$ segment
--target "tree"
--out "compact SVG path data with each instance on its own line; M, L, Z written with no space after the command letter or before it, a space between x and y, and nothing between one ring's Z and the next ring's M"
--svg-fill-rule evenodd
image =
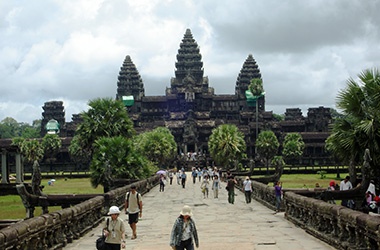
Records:
M258 116L259 110L258 105L259 107L258 100L259 98L265 94L264 92L262 79L258 78L253 78L251 81L250 85L248 87L249 90L252 94L256 103L255 104L256 111L255 114L256 127L255 132L255 137L257 140L258 136ZM257 147L255 147L255 152L257 156Z
M287 159L299 159L303 154L303 152L305 145L301 135L298 133L288 133L285 137L283 144L283 148L282 153Z
M151 163L135 149L132 140L121 136L116 137L102 137L96 140L94 144L94 152L92 161L90 167L91 172L90 177L92 186L96 188L98 185L102 185L106 193L114 187L114 180L117 178L136 179L145 178L151 175L155 170Z
M40 187L42 178L39 166L39 163L42 159L44 155L44 150L42 144L36 139L26 139L17 137L12 140L12 144L18 146L22 155L23 155L25 160L30 163L33 163L32 186L32 193L41 197L42 193ZM45 214L47 211L47 207L43 206L43 210Z
M89 106L90 106L89 110L80 114L83 120L77 129L74 137L81 149L90 154L90 160L93 153L93 144L98 138L105 137L124 136L130 139L134 134L133 125L122 102L118 100L114 100L110 98L100 98L89 101Z
M56 134L46 134L43 138L41 142L42 146L44 149L44 154L46 161L50 164L54 162L56 161L56 158L55 157L59 151L60 147L61 149L62 143L60 137ZM52 171L52 166L50 165L50 171Z
M210 154L217 164L224 167L228 169L234 162L235 164L240 161L246 154L246 146L243 133L239 131L235 125L225 124L219 126L211 131L212 133L209 139L208 145Z
M256 142L257 151L260 156L264 159L267 171L267 174L269 174L269 162L270 164L272 158L276 155L280 144L279 143L277 138L273 132L274 131L263 131L259 134L257 139Z
M78 136L74 136L72 139L69 147L68 150L71 160L73 160L76 164L80 164L82 163L88 165L89 165L91 159L90 156L90 152L87 150L82 148L79 141L79 137Z
M368 148L372 156L372 162L371 167L373 176L379 176L378 166L380 165L380 133L378 132L380 127L380 72L376 69L367 69L358 75L358 82L351 78L348 79L346 88L338 93L337 100L337 108L342 111L343 117L336 120L333 125L332 133L326 142L326 148L341 160L345 162L349 162L349 170L352 182L356 179L356 166L362 161L362 157L366 148Z
M258 78L253 78L251 81L250 86L249 84L248 88L254 96L259 97L264 92L262 79Z
M33 121L33 125L32 126L27 123L18 123L15 119L10 117L7 117L1 121L0 124L0 138L12 138L16 137L31 138L36 138L40 137L39 130L40 132L40 121L42 120L37 120Z
M163 168L165 165L170 163L170 161L174 160L177 154L177 146L173 136L170 131L170 130L164 127L158 127L152 131L146 132L137 136L135 140L135 144L137 148L137 150L147 157L150 161L156 164L159 168Z

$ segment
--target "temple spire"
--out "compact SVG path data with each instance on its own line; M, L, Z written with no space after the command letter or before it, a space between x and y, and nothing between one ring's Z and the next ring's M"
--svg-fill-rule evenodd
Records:
M116 99L121 100L123 96L133 96L135 100L141 100L144 95L145 97L144 86L141 77L136 67L132 61L129 55L127 55L120 70L118 78Z
M252 55L253 54L249 54L243 65L236 82L235 93L238 95L239 99L245 99L245 91L247 90L250 83L251 79L256 78L261 78L261 74L258 66Z
M201 83L203 79L203 66L202 57L200 53L199 47L192 35L190 29L187 29L178 51L177 58L175 75L177 79L177 81L181 84L183 80L187 77L192 77L196 83Z

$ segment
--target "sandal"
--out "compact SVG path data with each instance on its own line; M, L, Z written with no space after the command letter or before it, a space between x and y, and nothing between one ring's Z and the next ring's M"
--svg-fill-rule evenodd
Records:
M133 235L131 238L131 240L133 240L137 238L137 235Z

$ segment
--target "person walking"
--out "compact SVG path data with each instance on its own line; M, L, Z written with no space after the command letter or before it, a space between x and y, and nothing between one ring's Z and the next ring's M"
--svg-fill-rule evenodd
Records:
M108 214L110 217L104 222L102 227L103 229L103 233L106 238L105 241L107 250L120 250L120 248L125 248L125 226L123 221L120 217L119 219L119 214L121 213L118 207L116 206L111 206L109 210Z
M182 170L181 179L181 183L183 188L185 188L186 180L187 176L184 170Z
M172 185L173 177L173 173L171 170L169 173L170 185Z
M228 192L228 201L230 204L234 204L235 191L234 193L235 184L237 184L237 182L233 175L229 173L227 179L227 186L226 188Z
M199 242L198 235L195 223L192 217L193 215L191 209L187 204L182 209L179 216L176 220L173 226L171 233L170 239L170 243L169 243L173 250L194 250L194 242L197 249L199 246Z
M200 168L198 168L197 171L198 181L201 182L202 172Z
M252 183L249 177L248 178L248 175L243 183L243 187L245 195L245 199L247 204L251 203L252 187Z
M342 191L349 190L353 188L352 183L350 181L350 176L346 176L344 180L341 181L340 186L340 191ZM352 204L353 201L345 199L344 198L341 202L341 205L349 208L353 205Z
M209 190L209 181L207 175L203 180L201 186L202 191L203 195L204 198L208 198Z
M138 221L138 219L142 217L142 199L141 194L136 191L136 187L137 186L133 185L131 187L131 191L126 194L125 205L125 210L128 215L128 225L129 223L131 230L132 228L132 235L131 239L133 240L137 238L137 234L136 229Z
M193 184L197 183L196 182L197 176L197 172L195 168L193 168L192 172Z
M176 174L177 182L178 185L182 184L181 183L181 170L178 170Z
M218 176L216 175L214 178L212 185L213 195L214 193L214 198L218 198L218 193L220 188L221 188L220 184L220 180Z
M279 181L278 180L274 188L275 192L276 204L276 209L275 211L276 213L280 211L282 198L282 183Z
M162 174L161 173L159 182L160 186L159 191L162 192L164 192L164 190L166 182L166 177Z

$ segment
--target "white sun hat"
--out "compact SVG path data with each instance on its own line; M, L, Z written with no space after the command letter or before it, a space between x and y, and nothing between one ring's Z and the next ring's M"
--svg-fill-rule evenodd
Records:
M116 214L120 214L121 213L118 207L116 206L111 206L109 210L108 215Z
M187 205L185 205L182 209L180 213L182 216L187 216L185 215L192 216L191 208Z

